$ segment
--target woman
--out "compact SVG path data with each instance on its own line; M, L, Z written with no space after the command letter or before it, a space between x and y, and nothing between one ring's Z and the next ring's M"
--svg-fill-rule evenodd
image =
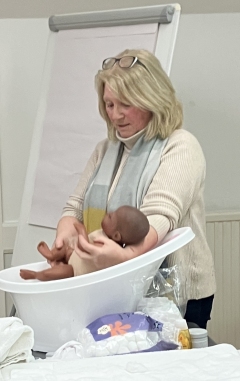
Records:
M80 256L87 261L92 261L98 269L117 264L147 252L157 245L168 232L179 227L190 226L197 237L177 252L167 257L169 267L176 263L185 276L188 287L188 304L185 319L205 328L210 316L214 293L216 289L213 259L206 240L205 231L205 219L203 195L205 180L205 159L201 148L195 137L182 128L182 107L176 98L174 89L156 57L146 50L126 50L114 58L109 58L103 61L102 69L98 73L95 80L98 94L100 114L107 123L108 138L97 145L83 173L75 191L68 201L58 225L55 244L58 249L65 243L77 239L75 225L85 223L88 233L99 228L101 219L107 211L113 210L120 205L127 204L137 207L147 216L150 226L149 232L142 243L122 248L114 242L104 237L99 240L101 247L90 244L83 238L79 237L79 244L84 253Z

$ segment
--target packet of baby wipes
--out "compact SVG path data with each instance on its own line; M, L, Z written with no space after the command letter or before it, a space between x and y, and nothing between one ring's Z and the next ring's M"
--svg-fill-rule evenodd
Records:
M78 339L84 349L84 357L93 357L113 355L130 353L156 351L179 349L179 343L173 339L174 335L172 334L168 341L166 337L166 331L163 339L164 324L141 312L135 312L133 313L123 313L106 315L94 321L80 332Z
M138 303L136 312L126 313L122 313L106 315L95 320L85 328L79 332L77 340L66 343L53 354L52 358L55 359L67 360L77 358L99 357L113 355L144 352L180 349L187 347L183 336L182 326L183 320L180 311L174 302L166 297L161 297L149 298L143 297Z

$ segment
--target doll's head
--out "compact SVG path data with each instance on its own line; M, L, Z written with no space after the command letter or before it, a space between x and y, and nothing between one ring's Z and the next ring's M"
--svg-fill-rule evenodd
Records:
M141 211L134 207L125 205L120 207L113 212L107 213L104 217L102 221L102 228L106 235L110 238L122 245L127 245L139 243L147 234L149 230L149 223L147 218Z

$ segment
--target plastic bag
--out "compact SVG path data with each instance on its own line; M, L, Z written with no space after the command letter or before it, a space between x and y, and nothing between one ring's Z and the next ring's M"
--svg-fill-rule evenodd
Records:
M156 297L154 298L142 298L138 304L137 309L151 316L152 318L162 322L163 323L162 334L162 339L167 341L171 341L178 342L182 349L187 349L191 348L191 339L186 320L182 318L181 314L178 308L174 302L166 297Z
M152 282L145 296L152 298L164 296L171 300L175 303L178 308L180 312L182 317L184 317L186 311L187 301L187 292L186 288L187 286L186 281L181 274L177 265L167 268L160 268L157 272L153 278Z

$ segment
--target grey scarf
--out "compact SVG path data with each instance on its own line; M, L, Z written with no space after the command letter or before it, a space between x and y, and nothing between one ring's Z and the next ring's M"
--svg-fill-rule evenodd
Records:
M119 142L111 142L99 166L96 170L89 182L87 191L85 195L83 211L84 224L88 233L100 228L102 219L107 211L112 211L123 205L130 205L139 208L156 172L159 168L162 152L168 139L162 140L158 138L154 138L149 141L144 141L144 134L137 141L131 150L125 166L122 172L117 185L109 201L108 200L108 194L117 171L122 156L123 148L123 143Z

